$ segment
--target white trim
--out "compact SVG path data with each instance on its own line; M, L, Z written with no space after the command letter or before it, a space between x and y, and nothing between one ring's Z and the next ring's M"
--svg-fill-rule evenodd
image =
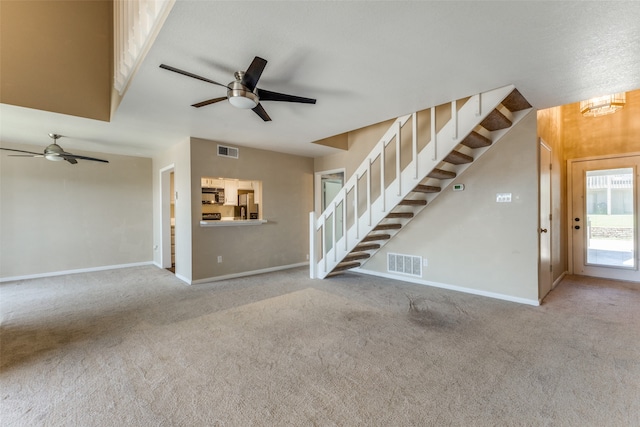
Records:
M174 193L175 191L175 163L172 163L159 170L159 191L160 225L160 239L159 246L160 264L161 268L168 268L172 266L171 257L171 228L170 221L171 199L172 196L170 187L171 173L174 173Z
M314 212L320 213L324 210L321 206L321 179L322 175L327 175L339 173L343 173L343 185L347 179L346 172L346 168L338 168L334 169L320 171L316 171L314 174Z
M289 269L306 266L308 266L308 262L304 262L300 263L292 264L287 265L272 267L262 269L230 274L226 275L207 278L189 281L182 277L177 276L177 277L191 285L206 283L231 279L255 275Z
M19 276L15 276L3 278L0 278L0 283L14 281L34 279L82 273L102 271L107 270L120 269L141 266L152 265L156 264L152 261L141 262L97 267L61 271Z
M352 271L364 274L386 278L418 284L466 293L476 295L523 304L534 306L539 306L540 304L539 300L523 298L497 293L480 290L441 283L412 278L405 276L400 276L368 270L363 270L359 268L354 268L349 271Z
M174 273L175 277L189 285L193 284L191 280L177 273Z
M564 278L568 273L569 272L565 271L553 282L551 290L552 289L553 291L556 287Z

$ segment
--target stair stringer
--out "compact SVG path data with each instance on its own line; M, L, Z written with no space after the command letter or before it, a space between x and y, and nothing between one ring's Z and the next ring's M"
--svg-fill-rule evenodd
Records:
M313 211L310 215L311 224L310 233L310 277L315 278L324 278L401 202L437 167L441 164L446 156L453 150L516 88L512 85L472 96L437 133L432 132L430 141L421 151L417 153L416 113L398 118L376 145L323 213L317 219ZM336 213L338 206L342 204L344 218L342 223L346 225L346 197L348 192L355 191L355 197L358 201L358 181L365 176L370 180L372 163L379 157L384 158L385 147L394 140L399 144L402 128L410 119L414 119L412 127L414 154L410 163L400 172L398 155L396 177L375 200L370 200L370 182L368 182L367 209L361 213L354 207L355 220L351 227L343 229L343 236L336 241L335 235ZM325 242L324 223L329 218L333 218L333 247L319 259L315 256L315 243L314 238L318 230L323 230L322 242ZM491 139L496 142L526 114L527 110L510 114L513 124L508 128L491 132ZM473 150L474 160L478 158L494 145ZM468 168L470 164L456 165L453 170L458 176ZM441 192L426 195L427 203L432 201ZM441 188L446 188L454 179L442 180ZM381 182L384 182L384 166L381 171ZM422 210L424 206L413 210L416 214ZM451 109L455 110L455 100ZM397 231L386 234L395 235ZM411 220L402 221L403 225ZM384 246L384 240L379 247Z

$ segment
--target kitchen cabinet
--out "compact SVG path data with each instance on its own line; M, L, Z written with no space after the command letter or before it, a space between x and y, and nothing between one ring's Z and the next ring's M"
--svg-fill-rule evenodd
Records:
M258 205L262 204L261 203L261 197L262 193L261 188L261 181L252 181L252 185L254 192L254 203Z
M224 205L230 205L237 206L238 202L238 181L232 180L224 180L225 198Z
M201 178L201 187L204 188L224 188L224 180L220 179L210 178Z
M238 181L238 189L241 190L252 190L254 189L252 181Z

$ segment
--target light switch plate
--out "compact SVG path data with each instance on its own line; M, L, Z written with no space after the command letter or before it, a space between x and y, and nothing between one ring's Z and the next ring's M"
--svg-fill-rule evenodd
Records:
M497 193L496 196L496 202L499 203L510 203L512 199L512 193Z

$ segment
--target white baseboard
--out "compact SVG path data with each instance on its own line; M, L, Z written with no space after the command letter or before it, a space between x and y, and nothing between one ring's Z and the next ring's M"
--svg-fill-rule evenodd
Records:
M497 299L529 305L535 306L539 306L540 304L538 300L516 297L508 295L469 288L430 281L414 278L367 270L356 268L354 268L349 271L352 271L369 275L381 277L418 284L430 286L455 291Z
M14 281L25 280L58 276L65 275L100 271L126 268L149 265L154 265L153 261L142 262L125 264L114 265L77 269L43 273L28 275L0 278L0 283Z
M555 289L555 288L563 279L568 273L569 272L565 271L558 277L559 278L555 280L552 285L551 290Z
M212 282L243 277L261 274L278 271L300 267L304 266L308 266L308 262L301 262L303 263L298 263L255 270L237 273L230 274L221 276L217 276L203 279L193 280L189 282L183 278L179 277L182 280L192 285Z

